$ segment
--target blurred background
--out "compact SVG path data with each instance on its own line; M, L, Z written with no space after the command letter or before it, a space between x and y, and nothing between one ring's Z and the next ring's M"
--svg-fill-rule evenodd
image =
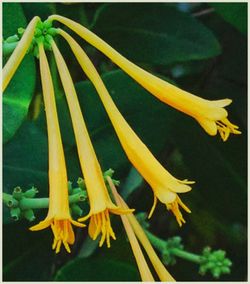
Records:
M183 201L192 210L192 214L185 214L186 224L180 229L171 213L160 202L150 222L150 231L164 240L174 236L181 236L186 250L199 254L205 246L226 251L233 263L230 274L221 276L222 281L247 281L247 85L247 3L192 3L83 3L3 3L3 35L4 39L16 33L19 27L25 28L30 20L37 14L43 20L55 13L68 17L89 28L129 59L149 71L196 95L210 100L228 98L234 101L228 108L230 122L240 126L241 135L232 135L225 144L219 136L209 137L195 120L163 104L143 89L102 54L67 29L88 53L100 73L117 106L135 131L164 166L178 179L188 178L196 181L191 192L182 196ZM46 216L47 210L36 211L36 221L31 223L25 220L13 222L7 209L3 207L4 213L3 236L3 281L46 281L50 280L67 281L97 281L103 280L140 281L136 264L119 217L112 218L113 228L117 237L110 249L97 247L97 243L88 239L86 230L76 230L76 242L70 255L62 251L57 255L51 250L52 234L49 230L30 232L28 228ZM11 193L16 185L26 190L32 186L38 187L40 197L48 197L47 137L39 71L36 59L30 53L25 58L9 86L3 95L3 191ZM121 181L119 191L136 212L149 212L153 199L152 191L127 160L108 118L91 83L86 79L68 46L58 37L58 44L67 62L75 83L84 116L99 160L104 171L110 168L115 170L114 178ZM67 164L69 180L75 183L81 175L70 118L53 57L48 52L56 93L59 116ZM198 265L178 258L176 264L167 268L178 281L213 281L212 275L199 276ZM54 27L61 26L55 22Z

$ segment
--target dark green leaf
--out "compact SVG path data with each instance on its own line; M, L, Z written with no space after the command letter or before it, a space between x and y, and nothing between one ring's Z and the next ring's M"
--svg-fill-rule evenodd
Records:
M231 24L241 32L244 34L248 33L247 32L247 3L211 3L210 5L215 8L216 12L223 17L223 19Z
M204 59L218 55L220 52L220 46L213 33L190 15L179 11L172 7L165 4L155 4L150 3L146 4L108 4L99 9L96 15L93 25L93 30L101 37L116 49L131 60L143 63L158 64L167 64L184 61Z
M36 77L34 59L31 55L27 55L24 59L6 90L3 95L3 141L6 142L11 139L20 126L27 115L28 111L29 105L31 101L34 90ZM3 35L5 38L12 35L16 33L19 27L26 27L26 21L20 4L16 3L4 3L3 8Z
M55 279L57 281L139 281L138 273L135 267L125 262L122 262L117 260L113 260L106 256L101 258L87 258L89 259L81 258L76 258L70 262L57 272Z
M20 186L25 188L29 186L35 185L40 190L45 186L47 189L47 138L45 134L32 122L26 121L16 134L15 139L4 145L3 158L4 162L3 167L4 189L5 192L11 192L15 186Z
M40 232L32 232L27 229L31 225L27 221L6 225L5 226L3 232L4 243L3 252L3 281L48 281L51 277L54 257L54 253L51 249L51 234L48 229Z
M127 199L129 195L139 187L143 182L143 178L139 173L133 166L130 170L128 175L123 184L121 189L121 193L124 199Z

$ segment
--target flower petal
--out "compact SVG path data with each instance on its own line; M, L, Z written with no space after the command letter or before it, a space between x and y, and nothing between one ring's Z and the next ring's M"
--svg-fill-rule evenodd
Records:
M198 122L209 135L214 136L217 134L217 126L215 122L215 121L207 119L201 118L200 119L196 119Z

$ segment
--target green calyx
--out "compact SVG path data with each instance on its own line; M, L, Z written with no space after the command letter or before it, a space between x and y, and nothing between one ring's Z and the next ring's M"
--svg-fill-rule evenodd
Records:
M210 271L215 278L219 278L222 274L229 274L230 272L230 268L232 265L232 261L231 263L230 259L226 258L226 252L222 250L211 251L211 248L207 247L208 248L204 248L201 258L200 269L199 273L203 275L208 271Z
M43 22L41 21L37 24L34 35L29 51L33 52L34 56L39 57L38 46L38 44L43 44L45 50L51 50L51 42L53 39L57 34L57 29L52 26L52 21L48 20L46 20Z
M3 192L3 201L6 206L10 209L10 214L14 221L17 221L23 218L27 219L29 222L35 220L34 209L41 209L49 207L49 198L37 198L35 197L38 192L38 190L34 187L23 192L23 190L19 186L13 189L12 195ZM71 184L70 182L68 183L69 189L69 204L71 212L76 215L81 216L83 211L78 205L77 203L81 202L86 201L87 197L86 190L82 189L78 187L74 188L75 189L70 188Z
M31 44L28 50L28 53L32 52L34 56L39 57L38 46L38 44L43 44L46 51L47 50L51 50L51 40L56 36L58 32L57 29L52 26L52 21L50 20L46 20L43 22L41 21L37 24ZM13 52L22 36L24 35L25 29L21 27L17 29L17 34L13 35L9 37L3 41L3 54L4 56L8 56Z
M9 208L11 217L16 221L24 218L32 222L35 218L34 209L44 209L49 207L49 198L37 198L36 195L39 191L34 187L25 191L22 190L20 186L16 186L11 194L3 193L3 203ZM86 187L84 179L79 177L77 181L76 187L73 187L72 182L68 180L68 195L70 211L72 215L82 216L83 211L79 204L80 203L87 201L87 194ZM108 187L107 176L112 178L114 171L110 169L103 173L104 180ZM115 185L119 185L119 181L112 179L112 180Z

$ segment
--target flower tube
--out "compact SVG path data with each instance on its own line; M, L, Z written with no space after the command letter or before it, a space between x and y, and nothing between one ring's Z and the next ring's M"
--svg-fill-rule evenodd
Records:
M179 209L180 205L185 211L190 212L190 210L186 207L176 193L182 193L190 191L191 188L188 184L194 183L186 180L181 181L172 176L157 160L142 141L138 137L123 117L115 105L99 75L94 66L86 54L73 38L61 29L57 31L69 44L83 70L92 82L94 85L107 112L122 146L128 158L138 171L150 185L154 192L154 203L149 216L150 218L156 206L157 198L166 205L168 210L172 210L180 226L185 222Z
M36 26L40 19L37 15L31 21L25 30L25 31L21 39L18 43L15 49L5 65L2 71L2 91L4 92L9 83L26 53L30 45L33 38Z
M80 163L87 189L90 206L90 211L88 215L78 220L80 221L84 221L90 217L90 223L88 229L90 237L95 240L100 233L103 234L98 246L102 246L106 238L107 247L110 247L110 237L116 240L110 221L109 213L118 214L125 214L134 210L124 210L116 206L111 200L105 184L102 172L90 139L86 125L83 118L80 106L78 101L76 92L67 66L61 54L54 41L51 41L52 49L56 60L57 66L61 79L70 111L77 146Z
M130 224L126 215L120 215L124 227L134 255L142 281L145 282L154 282L154 279L151 273L143 254L138 241L136 237L132 227ZM116 202L118 206L122 207L122 205L119 199L118 194L114 185L111 178L107 176L107 180L111 189Z
M155 252L144 231L134 215L132 213L125 216L124 217L129 223L132 227L133 232L135 233L137 237L140 241L148 256L159 277L162 282L175 282L175 280L162 263ZM107 177L108 182L113 194L116 201L119 206L125 209L129 208L128 207L124 200L122 198L118 193L115 186L112 181L111 177Z
M153 75L131 62L119 53L108 44L92 32L81 25L65 17L57 15L53 15L48 18L51 20L56 20L67 26L88 42L99 50L112 60L116 64L143 87L160 100L165 103L170 105L178 110L187 114L194 118L203 128L209 135L213 136L219 133L224 142L227 140L230 134L242 134L238 129L239 127L231 123L227 118L228 114L224 107L229 105L233 101L230 99L212 100L207 100L194 95L179 88Z
M71 223L79 227L84 227L84 225L71 219L69 208L67 175L64 155L57 113L55 100L52 80L48 63L43 46L40 42L39 47L39 57L43 94L45 106L47 123L48 135L49 161L49 208L47 216L45 220L36 225L31 227L30 230L33 231L41 230L51 226L54 236L54 242L52 248L59 252L62 244L64 245L66 250L70 252L69 244L73 244L75 240L74 233Z

